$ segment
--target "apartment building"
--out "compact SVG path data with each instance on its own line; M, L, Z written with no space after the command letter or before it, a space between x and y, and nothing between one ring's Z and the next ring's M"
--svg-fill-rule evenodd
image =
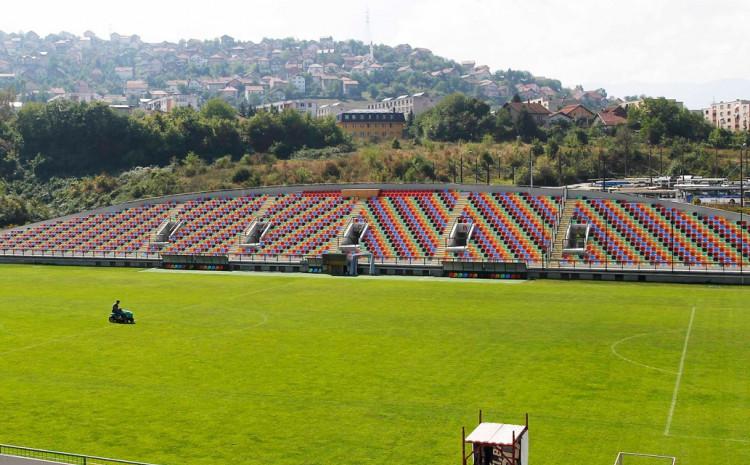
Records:
M258 106L257 110L275 111L282 112L289 109L297 111L301 113L306 113L313 117L316 117L318 112L319 102L315 100L300 99L296 100L288 100L270 103Z
M411 95L403 95L396 98L387 98L377 102L371 103L366 107L370 110L382 110L400 113L406 116L411 112L416 116L433 107L439 100L430 96L425 91Z
M748 131L750 128L750 100L737 100L730 102L721 102L712 104L709 108L702 110L705 120L715 127L717 127L734 132L741 131Z

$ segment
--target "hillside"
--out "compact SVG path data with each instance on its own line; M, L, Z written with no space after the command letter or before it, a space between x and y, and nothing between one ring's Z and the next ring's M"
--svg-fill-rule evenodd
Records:
M0 33L0 88L12 87L22 101L43 101L63 97L79 101L100 100L110 104L135 104L141 98L177 92L204 98L220 95L238 106L243 102L254 104L296 98L380 99L410 93L427 91L437 96L460 92L480 98L494 105L504 104L516 93L524 99L544 97L555 100L574 98L594 108L600 108L608 103L604 89L587 91L579 87L572 89L562 87L560 80L536 76L530 72L510 69L492 71L488 66L469 61L458 61L438 56L427 49L404 44L396 46L376 45L371 48L360 41L337 41L330 37L314 41L288 39L264 39L258 43L240 41L227 36L212 40L182 40L178 42L145 43L137 36L124 36L114 33L106 40L88 32L82 37L67 33L53 34L42 38L33 32L21 33Z
M407 142L400 148L394 148L389 144L367 145L356 148L353 152L336 154L311 150L298 152L293 159L283 160L269 154L244 155L239 161L224 156L209 163L194 155L162 167L136 168L116 175L103 174L88 176L39 180L32 176L15 180L0 181L0 227L53 217L140 198L179 193L274 185L355 182L454 182L528 185L528 152L536 153L534 164L534 185L558 186L560 174L565 184L596 178L599 174L599 154L608 144L608 139L602 138L584 146L567 142L552 155L554 144L491 143L440 143L426 141L419 145ZM710 156L705 152L682 153L667 147L664 151L663 168L665 173L679 173L683 164L694 174L726 176L736 174L737 154L735 150L718 150ZM658 166L658 153L648 162L647 146L636 142L631 148L631 175L648 176L648 165ZM622 162L612 156L609 176L622 175Z

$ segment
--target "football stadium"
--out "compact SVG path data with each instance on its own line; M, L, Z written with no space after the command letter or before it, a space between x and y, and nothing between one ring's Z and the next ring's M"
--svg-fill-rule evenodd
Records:
M750 227L740 214L693 205L619 194L566 189L444 184L344 184L277 187L177 195L131 202L1 231L0 239L0 354L4 363L0 380L0 463L157 464L277 463L348 464L423 463L452 464L745 464L750 462L750 360L747 270L750 265ZM109 314L115 299L123 308Z

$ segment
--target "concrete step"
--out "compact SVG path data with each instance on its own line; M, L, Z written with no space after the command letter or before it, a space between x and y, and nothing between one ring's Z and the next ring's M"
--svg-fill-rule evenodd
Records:
M358 198L351 212L348 216L342 227L338 233L338 244L342 243L346 229L350 223L361 216L366 209L366 199ZM359 249L364 250L361 244Z
M256 212L252 214L251 220L248 225L252 223L252 221L265 217L270 207L274 204L276 200L276 196L268 196L263 202L259 208ZM241 231L237 236L234 244L230 250L229 249L229 254L238 254L242 253L242 249L240 245L243 236L245 232Z
M576 201L572 199L570 200L565 200L561 217L556 230L551 254L550 257L553 264L562 259L562 252L563 252L565 236L571 221L575 207Z
M181 203L176 205L171 209L167 213L166 220L179 221L179 215L182 211L184 207L185 203ZM149 248L152 243L156 242L156 238L158 230L164 222L161 222L149 235L149 240L140 247L139 251L144 252L148 251Z
M446 258L446 246L451 230L456 222L464 211L466 206L469 205L469 194L465 192L459 192L459 196L456 203L450 213L449 219L445 230L441 236L438 246L435 252L435 257L439 260Z

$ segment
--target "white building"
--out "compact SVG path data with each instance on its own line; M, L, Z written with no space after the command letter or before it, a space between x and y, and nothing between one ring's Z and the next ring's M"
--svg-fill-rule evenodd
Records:
M714 126L734 132L741 131L748 131L750 128L750 100L738 100L730 102L721 102L712 104L709 108L702 110L705 120Z
M166 113L170 112L176 108L190 107L195 109L199 109L199 103L198 96L192 95L176 94L153 99L143 102L141 105L144 110L151 111L156 111Z
M292 77L291 77L289 81L295 88L299 92L304 94L306 90L306 85L304 76L300 75L296 75Z
M375 103L368 104L367 108L375 110L387 110L402 113L405 115L412 113L416 116L433 107L439 100L429 96L425 91L411 95L403 95L396 98L387 98Z
M301 99L297 100L288 100L270 103L258 106L257 110L265 110L269 111L273 109L279 112L289 109L295 110L301 113L306 113L313 117L316 117L318 109L318 102L314 100Z

